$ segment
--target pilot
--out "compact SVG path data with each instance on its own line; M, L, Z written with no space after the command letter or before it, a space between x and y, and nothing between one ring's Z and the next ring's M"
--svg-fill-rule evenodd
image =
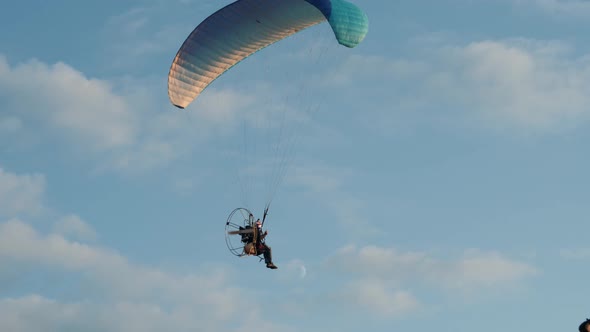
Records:
M262 222L258 218L255 224L258 236L257 250L259 254L262 253L266 264L266 267L272 269L277 269L277 268L272 261L272 252L270 247L266 245L263 241L269 232L267 231L262 232Z

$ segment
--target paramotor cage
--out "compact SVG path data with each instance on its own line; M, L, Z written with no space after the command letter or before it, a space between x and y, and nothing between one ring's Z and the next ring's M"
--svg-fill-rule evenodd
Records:
M228 249L234 255L239 257L249 255L257 255L256 245L258 241L254 223L255 223L253 214L247 208L237 208L231 212L226 222L225 231L225 238Z

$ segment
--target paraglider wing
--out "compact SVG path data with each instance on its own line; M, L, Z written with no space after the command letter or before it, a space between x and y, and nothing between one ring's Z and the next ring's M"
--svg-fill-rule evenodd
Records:
M343 0L238 0L214 13L197 26L184 42L174 59L168 77L168 92L171 103L180 108L185 108L214 80L237 63L261 49L311 26L328 20L338 42L347 47L354 47L362 41L368 30L368 20L366 15L355 5Z

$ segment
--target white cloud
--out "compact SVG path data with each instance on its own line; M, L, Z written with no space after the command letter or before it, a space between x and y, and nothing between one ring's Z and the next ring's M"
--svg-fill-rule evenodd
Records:
M443 272L439 275L446 286L452 289L473 289L500 286L518 282L538 274L538 270L534 267L526 263L507 258L496 252L484 252L477 250L467 250L462 258L444 267L447 272L446 277ZM440 280L432 280L432 282L437 282Z
M149 64L155 55L169 54L173 56L189 33L195 28L200 19L204 19L208 14L218 9L216 2L197 1L193 4L189 1L173 1L151 0L140 2L138 7L134 7L110 17L105 23L101 33L103 43L101 49L110 61L104 65L124 68L128 71L132 71L137 67L154 67Z
M197 100L187 107L187 112L199 112L199 116L205 121L210 124L222 124L234 128L242 119L260 118L260 115L255 115L256 109L249 109L256 100L256 97L231 90L222 90L208 89L206 94L200 95ZM247 110L247 113L241 113Z
M22 123L20 119L14 116L9 116L5 117L0 117L0 134L12 134L22 129Z
M5 298L0 301L0 328L7 331L29 332L42 330L47 331L56 331L63 330L68 325L74 325L72 321L76 315L79 315L80 310L80 306L76 305L60 305L53 301L34 295L21 298ZM83 328L81 325L77 328ZM88 322L89 325L93 323Z
M551 14L565 15L570 16L585 16L590 15L590 3L586 0L511 0L516 4L524 6L528 9L531 5L533 6L537 6L542 9Z
M45 331L59 331L69 328L86 330L94 328L98 331L160 331L164 329L172 329L176 331L188 331L196 328L214 331L227 331L230 327L239 328L249 323L242 321L244 307L250 311L248 316L261 324L269 331L282 330L273 323L262 318L260 308L250 304L255 295L247 290L233 286L229 271L219 268L209 268L204 274L174 274L154 268L132 264L123 256L111 250L68 240L62 236L54 233L44 235L25 223L16 219L0 224L0 261L4 267L11 263L12 271L27 266L39 269L48 268L54 271L61 271L68 276L76 276L84 281L84 292L78 294L81 300L50 299L40 294L32 294L16 298L4 298L0 300L0 308L4 308L0 314L0 330L21 331L38 331L41 325Z
M471 109L480 111L488 118L507 120L522 128L530 126L540 129L550 129L554 126L571 124L582 118L587 118L590 110L586 107L590 101L590 63L587 58L569 59L562 44L523 41L511 43L507 42L486 41L471 44L449 52L449 56L454 56L456 68L463 67L447 82L455 86L450 87L458 94L460 89L464 89L463 100ZM448 91L443 86L441 91Z
M330 208L335 217L336 221L342 225L346 230L357 236L368 236L380 233L363 214L363 210L365 205L364 201L355 195L353 191L348 192L345 185L353 176L358 178L361 174L348 169L339 169L322 165L314 165L308 162L305 166L295 166L287 179L287 183L293 185L302 186L309 190L311 195L316 196L321 201L323 205Z
M114 152L101 168L112 169L128 172L137 172L148 171L167 166L173 161L191 156L191 152L213 139L220 144L225 139L239 132L235 129L249 114L244 113L256 98L229 90L220 91L211 89L192 104L185 110L179 110L169 105L169 109L143 109L143 114L141 126L141 135L138 143L132 148Z
M560 250L560 256L565 259L572 260L583 260L590 259L590 248L565 248Z
M0 298L0 330L34 331L43 325L47 331L60 331L68 328L119 331L158 331L164 328L186 331L197 327L215 331L246 331L256 326L265 331L290 331L294 329L261 317L269 306L251 306L252 299L262 296L259 290L241 288L227 270L219 267L206 269L206 273L176 274L151 267L134 264L120 254L109 249L69 240L57 233L43 234L24 222L12 220L0 225L0 264L13 272L34 269L40 273L46 268L83 280L84 291L69 299L52 298L42 294L25 294L19 297ZM289 316L304 316L324 305L330 305L338 314L366 313L382 318L391 319L413 313L428 304L420 300L411 289L422 284L455 291L465 289L481 291L520 281L535 274L536 270L528 265L505 258L496 253L469 251L462 257L452 260L441 260L424 253L398 252L393 249L370 246L360 248L344 247L323 264L340 276L318 293L300 281L295 288L287 291L292 302L283 298L267 303ZM298 259L284 264L283 272L292 282L305 265ZM250 311L247 320L242 320L244 307ZM321 282L312 276L311 283Z
M13 216L21 214L35 214L43 211L43 205L42 201L46 183L43 174L32 174L20 175L8 172L0 168L0 216Z
M134 114L130 110L127 101L122 97L115 94L108 82L85 77L82 73L63 63L57 63L50 66L35 60L19 64L11 67L4 57L0 57L0 93L4 94L10 104L5 106L24 122L42 123L51 128L56 133L62 134L66 140L83 140L83 144L88 148L97 149L104 149L125 146L133 143L137 134L137 121Z
M392 248L386 248L375 246L367 246L360 248L353 246L348 246L341 249L332 257L328 259L327 264L339 270L362 276L370 276L379 280L388 280L391 284L398 285L417 282L443 289L459 290L467 293L476 290L505 286L509 286L537 274L539 270L528 264L507 258L495 252L483 252L476 250L467 250L462 257L452 260L442 260L423 252L400 252Z
M369 312L377 314L384 317L391 318L409 313L418 309L421 305L417 298L411 293L407 291L397 289L387 282L376 279L367 278L365 279L357 280L348 285L342 295L344 301L353 306L360 306Z
M66 236L72 236L79 239L84 240L92 240L96 239L97 234L93 228L87 223L82 220L79 216L75 215L69 215L60 219L54 226L54 232Z
M395 319L401 316L407 316L437 305L432 298L420 297L423 292L430 294L438 292L446 295L449 302L458 299L483 300L491 294L498 295L513 290L515 286L521 286L522 282L538 274L538 270L529 264L508 258L496 252L484 252L477 250L466 250L460 257L443 259L426 252L403 252L392 248L369 245L364 247L348 246L341 248L333 255L324 260L319 267L324 274L333 273L329 283L322 287L323 294L305 295L294 293L294 298L298 298L298 303L307 303L303 307L313 311L314 306L329 305L343 315L352 316L360 312L364 316L368 315L373 318ZM304 317L305 312L300 306L284 308L297 313ZM321 282L312 276L313 282Z
M184 332L199 330L205 330L213 332L230 331L253 331L254 327L261 326L263 332L291 330L261 319L255 314L250 316L246 319L241 315L236 316L236 320L243 320L235 324L238 328L231 328L232 324L225 325L221 324L213 317L206 315L207 311L192 311L190 307L176 307L170 308L150 302L120 301L112 303L104 303L87 301L73 302L63 302L36 295L29 295L24 297L14 298L7 298L0 300L0 328L4 331L32 332L41 331L53 332L70 331L76 331L151 332L159 332L169 330Z
M388 131L401 126L403 114L415 118L423 115L423 121L452 121L456 124L476 119L479 127L508 128L520 133L533 131L542 132L558 131L571 128L590 118L590 59L590 55L576 56L568 46L559 42L519 39L497 41L489 40L454 46L441 46L442 41L418 45L415 50L416 57L409 59L402 59L373 56L351 56L337 71L336 77L341 84L354 81L356 87L359 79L386 84L387 88L378 91L355 88L355 97L368 104L369 124L373 127L377 125ZM370 101L376 98L381 102L374 105ZM371 94L368 99L363 93ZM387 108L380 103L386 102Z
M428 63L420 61L416 59L394 59L383 56L371 55L360 55L356 54L348 57L337 70L324 78L323 84L330 85L351 85L349 84L357 85L359 80L373 80L376 78L390 78L393 82L410 78L411 80L417 76L427 74L431 69ZM392 86L388 84L385 90L389 90Z
M41 235L29 225L17 220L13 220L0 225L0 256L28 263L57 267L72 272L78 272L87 273L89 278L93 278L95 282L103 285L117 296L141 297L149 297L153 291L161 291L164 286L170 293L177 292L197 292L201 287L181 289L182 286L198 280L200 278L191 276L177 280L172 276L155 269L145 268L131 265L125 257L109 250L91 246L83 243L70 241L58 234ZM220 275L218 280L200 280L203 284L207 283L211 286L224 279ZM195 286L201 283L196 281Z
M11 66L4 57L0 57L0 96L4 97L1 101L0 106L8 110L0 120L0 133L23 132L28 137L35 137L35 141L57 144L77 150L80 156L97 160L97 170L116 170L128 172L148 171L167 165L172 161L188 156L191 151L212 137L219 139L234 134L235 128L248 114L241 112L255 102L255 97L232 91L219 91L212 89L188 110L180 111L167 104L168 108L162 109L160 102L167 96L164 89L161 98L155 97L150 87L138 81L129 79L117 83L125 88L114 89L114 84L108 81L88 77L64 63L48 65L35 60ZM16 142L19 138L6 136Z
M187 33L183 26L177 23L162 27L162 24L158 22L158 15L162 15L167 9L162 6L134 8L120 15L114 16L109 19L106 24L103 31L104 47L105 52L111 60L108 66L118 66L129 70L133 70L133 66L140 64L147 64L151 56L168 52L174 52L181 46L177 43L182 42L178 37L181 33Z

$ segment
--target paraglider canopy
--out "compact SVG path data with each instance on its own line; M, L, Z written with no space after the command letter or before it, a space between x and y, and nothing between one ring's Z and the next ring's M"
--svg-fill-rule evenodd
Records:
M368 30L368 17L357 6L344 0L238 0L215 12L196 27L184 42L174 58L168 77L168 93L171 103L181 109L187 107L210 83L236 64L259 50L311 26L327 21L331 27L338 43L351 48L357 46L364 38Z

